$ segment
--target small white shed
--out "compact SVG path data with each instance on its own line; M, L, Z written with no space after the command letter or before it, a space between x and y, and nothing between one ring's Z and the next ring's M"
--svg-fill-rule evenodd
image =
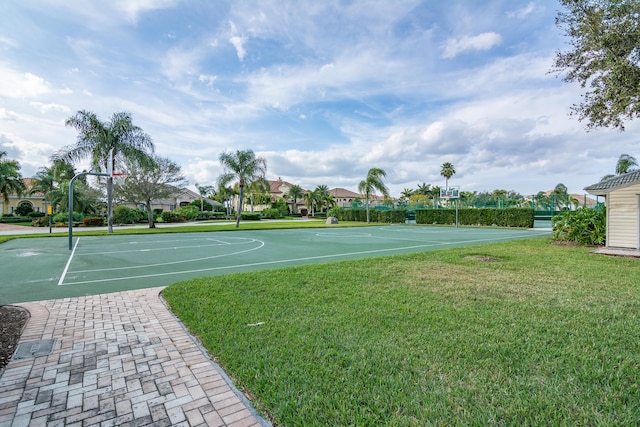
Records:
M640 250L640 170L638 170L610 178L584 188L584 190L593 195L605 197L607 227L606 232L606 246L613 248L624 248Z

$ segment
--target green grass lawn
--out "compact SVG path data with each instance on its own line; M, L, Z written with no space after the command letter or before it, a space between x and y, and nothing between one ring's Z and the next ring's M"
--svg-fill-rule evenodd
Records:
M591 255L588 249L554 245L545 238L400 256L360 260L190 280L169 286L163 293L170 307L236 382L252 398L255 406L280 426L373 425L636 425L640 419L640 260Z

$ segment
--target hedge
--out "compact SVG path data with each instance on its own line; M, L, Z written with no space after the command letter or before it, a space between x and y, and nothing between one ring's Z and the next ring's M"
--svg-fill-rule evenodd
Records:
M104 226L106 220L102 217L85 217L83 220L83 225L86 227Z
M261 218L261 214L259 213L244 213L244 211L241 215L241 220L247 220L251 221L252 220L259 221Z
M4 217L0 217L0 223L12 223L27 222L31 222L33 218L29 216L2 216Z
M378 210L370 209L369 213L371 222L390 223L406 223L406 209L384 210ZM341 207L332 208L327 215L336 217L340 221L349 221L366 222L366 209L358 208L353 208L345 209Z
M530 208L508 208L504 209L484 208L462 208L458 210L458 224L463 225L496 226L508 227L531 228L534 226L534 210ZM416 224L433 224L456 225L456 209L418 209L416 212Z

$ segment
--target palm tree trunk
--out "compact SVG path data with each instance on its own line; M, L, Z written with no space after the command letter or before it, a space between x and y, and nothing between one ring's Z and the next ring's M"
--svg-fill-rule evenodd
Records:
M244 194L244 186L242 185L241 184L240 188L237 217L236 222L236 228L239 228L239 224L241 219L243 200Z
M366 214L367 224L371 223L370 222L369 202L369 201L367 198L366 203Z
M113 198L113 177L109 176L107 179L107 217L108 233L111 234L113 233L113 202L112 204Z

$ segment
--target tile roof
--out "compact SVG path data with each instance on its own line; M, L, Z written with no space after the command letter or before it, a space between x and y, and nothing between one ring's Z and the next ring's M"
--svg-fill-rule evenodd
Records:
M618 175L608 179L603 180L597 183L584 188L585 191L595 195L603 195L616 188L626 186L637 183L640 183L640 170L636 170L625 174Z
M329 190L329 194L335 197L336 198L353 198L362 197L361 194L352 192L352 191L342 188L334 188Z

